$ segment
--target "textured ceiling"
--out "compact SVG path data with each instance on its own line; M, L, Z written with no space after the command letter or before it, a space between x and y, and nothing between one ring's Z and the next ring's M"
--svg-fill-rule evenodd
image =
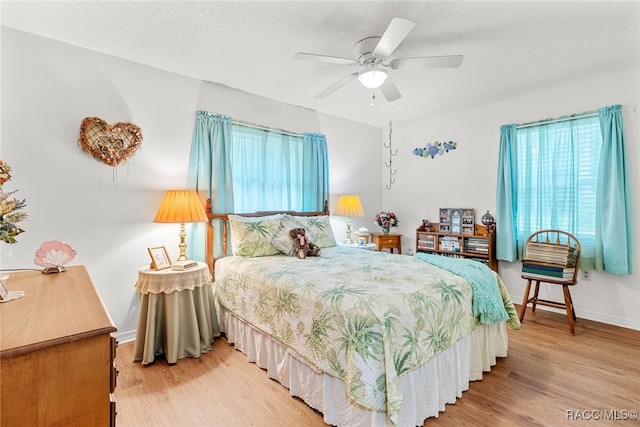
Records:
M390 120L406 121L465 108L572 81L640 67L640 1L586 1L471 1L356 1L352 2L278 1L141 1L137 2L115 1L3 1L0 9L2 25L80 46L198 79L219 83L265 97L382 127ZM377 90L374 106L370 108L371 92L355 81L324 99L314 99L316 94L357 69L349 66L302 61L291 58L298 51L351 58L356 40L381 34L394 16L414 20L417 24L391 58L463 54L465 59L459 69L409 70L391 70L390 75L403 97L389 104Z

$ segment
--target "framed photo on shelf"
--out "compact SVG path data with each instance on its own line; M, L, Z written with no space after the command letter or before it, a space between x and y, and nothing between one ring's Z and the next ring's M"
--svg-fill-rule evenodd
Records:
M462 234L474 235L474 225L463 225L462 228Z
M152 261L150 267L156 270L161 270L166 269L171 267L171 260L167 250L165 246L156 247L148 248L149 253Z
M474 211L474 209L463 209L462 212L462 216L465 217L469 217L473 218L475 216Z

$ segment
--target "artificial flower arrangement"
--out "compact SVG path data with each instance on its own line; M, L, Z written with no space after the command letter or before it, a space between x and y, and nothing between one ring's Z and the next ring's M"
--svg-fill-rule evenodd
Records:
M436 141L433 143L429 143L423 147L416 148L413 150L413 154L420 157L429 158L429 157L433 159L436 155L441 155L457 148L457 142L452 141L448 141L442 142Z
M375 223L379 226L386 230L387 230L391 227L397 227L399 221L395 213L391 212L381 211L376 214Z
M27 213L21 210L26 207L25 200L19 200L11 197L17 190L9 192L5 192L2 187L6 182L10 181L11 177L10 173L11 169L7 163L0 159L0 241L4 242L8 244L12 244L17 243L16 236L25 231L17 225L22 221L27 218Z

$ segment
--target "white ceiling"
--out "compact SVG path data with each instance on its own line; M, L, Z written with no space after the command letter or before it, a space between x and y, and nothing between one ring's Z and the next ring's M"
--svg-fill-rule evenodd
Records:
M2 25L73 44L202 80L219 83L276 100L382 127L390 120L406 121L465 108L568 82L640 67L640 1L470 1L324 1L137 1L3 1L0 9ZM390 58L463 54L465 59L459 69L409 70L391 70L390 75L403 97L389 104L379 92L370 108L371 92L355 81L324 99L314 99L316 94L357 69L353 67L297 60L292 58L297 51L352 58L354 43L364 37L381 35L393 17L407 18L418 24Z

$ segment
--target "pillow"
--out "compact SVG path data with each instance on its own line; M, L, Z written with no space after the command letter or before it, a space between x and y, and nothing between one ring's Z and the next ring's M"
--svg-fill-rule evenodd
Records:
M293 240L289 233L291 229L300 227L305 228L305 234L312 242L316 243L315 241L314 234L306 227L291 216L285 214L281 219L278 231L276 232L271 241L274 246L281 251L289 256L293 256Z
M283 215L280 214L261 217L244 217L236 215L228 215L231 232L231 240L232 254L236 256L255 257L275 255L281 252L271 243L271 239L277 231Z
M310 216L306 217L302 216L292 216L307 232L314 236L312 241L321 248L333 247L337 245L333 231L330 222L330 217L326 215L320 216Z

